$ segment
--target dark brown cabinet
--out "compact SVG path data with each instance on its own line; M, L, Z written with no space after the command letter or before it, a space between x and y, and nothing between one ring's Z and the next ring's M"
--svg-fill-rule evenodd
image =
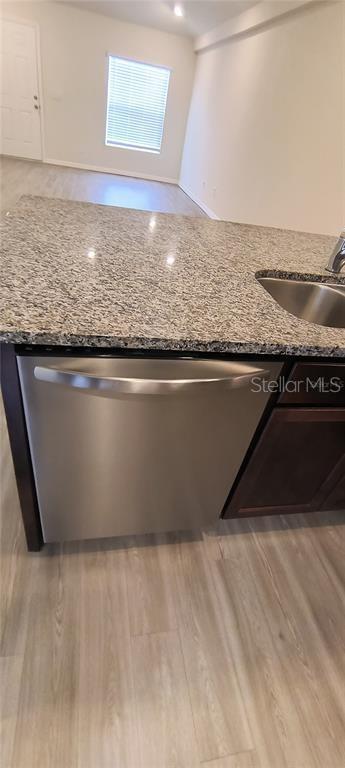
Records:
M262 433L234 488L224 513L224 517L233 517L270 514L284 514L292 512L308 512L320 509L334 509L345 508L345 407L288 407L274 408Z
M278 405L306 405L328 407L345 406L345 365L341 363L321 363L299 362L292 366L292 369L286 386L281 393L278 400Z

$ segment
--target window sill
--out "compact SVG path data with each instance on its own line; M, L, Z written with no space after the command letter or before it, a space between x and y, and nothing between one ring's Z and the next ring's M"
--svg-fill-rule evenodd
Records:
M161 154L161 150L148 149L146 148L131 146L130 145L118 144L106 141L104 145L111 148L124 149L124 150L137 151L152 154L159 155Z

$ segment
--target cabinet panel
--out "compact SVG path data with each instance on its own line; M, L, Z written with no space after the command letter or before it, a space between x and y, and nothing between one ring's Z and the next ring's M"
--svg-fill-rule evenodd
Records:
M282 393L279 398L279 404L299 405L330 406L345 406L345 364L305 363L296 363L293 367L284 391Z
M225 517L271 514L283 514L291 512L306 512L325 507L333 501L339 509L345 506L345 408L312 408L278 408L274 409L253 453L239 479L224 513Z
M322 489L323 493L323 497L320 501L319 509L328 510L334 510L345 509L345 455L344 455L328 479L328 482L324 484Z

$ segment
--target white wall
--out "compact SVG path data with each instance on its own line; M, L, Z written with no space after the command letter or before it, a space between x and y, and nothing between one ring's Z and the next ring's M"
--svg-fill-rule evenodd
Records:
M345 221L344 186L344 153L345 135L344 112L344 64L345 60L344 19L344 3L328 3L312 6L270 23L254 33L224 42L198 54L196 74L185 142L181 174L181 185L196 200L220 218L236 221L337 235Z
M129 175L144 175L173 180L178 180L187 117L193 82L195 59L192 43L189 39L147 28L121 22L108 17L56 3L55 2L7 2L2 4L2 17L35 20L39 23L42 67L45 145L45 158L49 160L93 166L122 172ZM107 63L106 53L112 53L172 68L168 98L163 142L160 155L144 152L105 146Z

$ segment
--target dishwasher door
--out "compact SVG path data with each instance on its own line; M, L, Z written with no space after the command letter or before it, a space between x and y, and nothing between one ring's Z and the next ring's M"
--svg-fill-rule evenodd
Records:
M200 527L211 524L219 517L228 494L266 404L268 393L252 391L251 378L262 374L262 366L251 363L204 360L126 357L72 357L19 355L17 359L44 539L47 542L165 531ZM263 364L275 380L281 367L278 363Z

